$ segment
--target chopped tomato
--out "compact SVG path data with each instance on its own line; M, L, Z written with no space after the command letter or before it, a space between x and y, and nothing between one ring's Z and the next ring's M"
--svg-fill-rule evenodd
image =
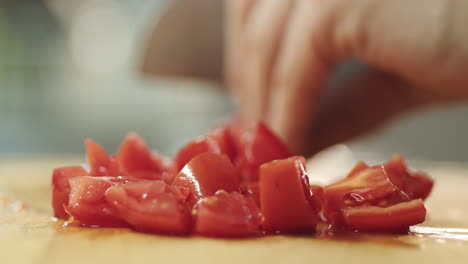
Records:
M266 126L260 121L254 128L243 133L240 142L240 151L237 164L241 169L243 178L246 181L258 181L259 175L259 167L263 164L274 160L287 158L293 155L285 143L284 143Z
M424 200L430 193L432 189L434 181L426 174L421 172L415 172L417 173L410 172L402 156L396 153L388 163L383 166L389 178L397 187L403 191L412 199L416 199L420 198Z
M293 232L301 232L312 231L316 225L318 209L313 207L312 200L312 194L309 188L308 177L305 168L305 159L302 157L293 157L283 160L276 160L260 166L260 198L261 212L264 218L263 226L265 230L270 231Z
M236 157L243 148L243 145L242 140L243 136L247 131L248 130L246 125L245 124L241 119L236 117L231 119L220 127L226 127L227 133L232 143L232 145L235 150Z
M94 176L119 176L119 171L117 163L115 157L109 157L105 150L99 145L90 139L86 139L85 144L87 153L87 157L90 168L90 172L89 175Z
M322 187L317 185L310 185L310 192L312 193L312 197L311 202L313 207L317 209L318 212L322 210L322 206L323 202L324 191Z
M181 170L178 170L174 161L172 160L171 160L167 163L167 167L166 171L163 172L162 176L162 180L168 184L172 184L172 183L179 172Z
M211 137L201 137L190 142L179 150L178 154L174 158L177 170L179 171L193 158L199 154L203 153L208 152L219 154L224 154L218 141Z
M408 202L403 202L384 208L376 206L372 206L352 207L343 209L343 213L346 225L349 229L363 231L394 231L406 229L410 226L424 222L426 214L426 209L424 206L422 199L418 199Z
M258 232L261 220L261 216L258 208L253 199L248 198L241 194L236 192L230 193L223 191L218 191L214 196L210 196L199 201L195 206L194 212L196 217L195 231L199 234L207 236L236 237L252 235Z
M365 163L363 161L359 161L351 170L345 178L351 178L356 175L360 172L364 170L369 168L369 166Z
M239 191L240 178L237 170L226 156L213 153L202 153L195 157L188 163L186 165L177 176L172 184L172 185L186 188L190 190L191 194L190 202L194 203L200 199L205 197L214 195L219 190L224 190L230 192L235 191Z
M259 182L247 182L241 184L241 193L250 198L254 199L254 200L259 207L260 205L260 195Z
M84 176L69 179L71 189L69 199L69 203L66 209L67 212L82 224L88 226L103 226L107 227L126 226L125 222L118 218L112 210L105 198L105 193L109 188L117 183L125 183L135 181L135 178L123 177L95 177Z
M167 169L166 165L163 158L159 154L150 152L144 140L135 133L131 133L126 138L120 147L116 156L120 169L122 174L145 179L153 179L158 180L162 178L162 175Z
M225 125L214 128L209 135L218 142L223 153L227 155L230 159L230 160L234 162L237 155L237 150L232 132L230 129L229 125Z
M123 184L114 186L108 189L105 195L107 202L117 211L118 215L136 229L153 232L171 234L185 234L189 232L191 227L191 219L190 210L186 203L189 193L187 189L171 186L162 181L142 181L142 182Z
M54 216L61 219L68 219L69 216L67 212L65 211L64 206L68 205L69 196L70 192L70 188L69 179L81 176L87 176L88 172L84 168L80 166L74 166L70 167L66 167L58 168L54 169L52 177L52 204L54 212Z
M281 140L261 122L249 129L238 119L234 119L214 129L207 136L191 141L179 151L173 160L167 160L158 154L151 152L144 141L135 134L128 134L115 156L108 155L102 147L88 138L85 142L90 171L78 166L54 169L52 180L52 203L55 217L66 219L71 216L85 226L131 226L138 230L177 235L188 234L192 231L205 236L236 237L259 234L261 228L268 233L294 233L311 232L325 226L324 233L338 228L361 231L396 231L424 221L426 213L423 201L433 189L433 180L426 174L409 170L401 155L394 155L387 164L369 167L365 162L358 162L345 178L325 187L309 184L303 157L295 156Z
M396 187L389 179L382 166L375 166L368 168L364 168L333 184L329 185L324 188L324 201L323 205L324 211L324 215L331 224L338 226L343 224L341 209L351 207L374 205L374 206L387 207L396 203L410 201L409 197Z
M382 166L377 166L369 167L364 163L360 162L352 170L347 177L334 184L325 187L324 192L324 215L331 224L339 227L345 225L343 211L352 208L370 207L387 208L402 208L400 207L392 207L401 203L405 203L419 198L423 199L427 197L432 189L433 181L426 175L422 173L411 173L400 155L394 155L391 161Z

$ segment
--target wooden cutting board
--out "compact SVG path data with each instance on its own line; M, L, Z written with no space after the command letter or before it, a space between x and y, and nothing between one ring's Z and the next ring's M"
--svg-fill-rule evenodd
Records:
M468 263L468 166L452 164L447 166L442 166L429 163L421 167L437 179L434 191L427 204L428 210L428 219L423 225L415 227L412 234L389 235L351 234L334 238L280 236L250 239L235 239L231 240L200 238L201 237L178 238L145 234L126 229L106 229L63 226L63 221L53 221L50 206L50 173L53 167L76 164L76 160L53 159L47 160L0 160L0 263L174 263L343 263Z

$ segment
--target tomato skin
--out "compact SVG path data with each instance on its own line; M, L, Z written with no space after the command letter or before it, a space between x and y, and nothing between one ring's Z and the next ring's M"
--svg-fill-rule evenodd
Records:
M232 162L234 162L237 156L237 149L234 136L231 129L230 130L231 124L224 124L224 125L217 127L210 131L210 132L209 136L216 140L218 143L223 153L229 157Z
M208 152L200 154L194 158L188 163L185 166L176 177L172 184L174 186L183 187L189 189L191 193L190 199L193 204L200 199L205 197L214 195L220 189L230 192L235 191L239 191L240 183L240 178L237 170L226 156Z
M399 190L389 179L383 167L384 166L375 166L366 169L362 169L355 173L333 184L329 185L324 188L324 195L323 212L329 223L335 226L341 226L344 224L341 209L349 207L365 206L370 205L385 207L401 202L405 202L410 200L408 196Z
M187 189L167 185L164 181L145 181L134 183L116 185L109 188L105 194L105 198L109 205L127 222L136 229L145 231L168 234L174 234L178 235L187 234L191 229L191 219L190 210L186 203L189 193Z
M70 189L69 179L82 176L87 176L88 172L84 168L80 166L74 166L70 167L66 167L58 168L54 169L52 177L52 204L54 212L54 216L61 219L68 219L69 217L68 213L65 211L64 206L68 205Z
M202 153L209 152L219 154L223 153L221 147L217 141L211 137L201 137L190 142L179 150L174 159L176 166L177 170L179 171L191 160L196 156Z
M251 235L258 233L261 221L261 216L258 208L254 200L250 199L239 193L235 192L230 193L220 190L213 196L207 197L198 201L194 208L194 211L196 216L195 229L196 233L206 236L225 237L241 237Z
M367 231L397 231L406 229L410 226L425 222L426 211L422 199L417 199L409 202L403 202L384 208L376 206L351 207L349 208L343 209L343 213L346 225L350 230Z
M283 143L264 123L260 122L251 129L243 133L240 139L240 151L236 163L240 167L242 171L243 180L248 182L253 181L258 181L259 177L259 167L263 164L274 160L290 158L293 154L285 143Z
M407 194L412 199L416 199L420 198L424 200L430 193L433 187L434 181L427 174L420 172L414 173L410 172L402 156L396 153L389 162L384 165L384 167L389 178L396 186Z
M324 197L324 192L323 187L316 185L310 185L310 191L312 194L311 199L310 201L312 205L318 212L322 210L322 206Z
M411 173L400 155L395 155L386 165L369 167L364 163L360 162L353 168L346 178L339 181L324 188L324 208L323 212L325 217L329 223L336 227L346 227L344 211L356 212L360 212L360 210L368 210L379 211L375 208L391 208L395 210L399 208L404 209L403 204L419 198L424 199L429 195L433 185L433 181L426 175L422 173ZM401 203L401 207L393 207ZM406 224L402 219L402 224ZM393 211L392 214L398 213Z
M162 178L162 175L167 169L164 159L159 154L150 152L145 141L135 133L130 133L125 139L121 145L116 155L117 162L119 165L119 169L123 176L129 176L147 179L158 180Z
M118 183L134 182L137 179L126 177L96 177L84 176L70 179L69 181L71 189L69 199L69 203L66 207L66 211L83 225L88 226L116 227L127 226L127 224L116 216L112 209L107 202L105 198L105 192L112 186Z
M318 209L311 204L312 196L308 184L308 177L305 168L305 159L297 156L282 160L276 160L265 164L260 167L260 198L261 212L264 218L263 224L263 228L268 231L293 232L303 232L312 231L316 226Z

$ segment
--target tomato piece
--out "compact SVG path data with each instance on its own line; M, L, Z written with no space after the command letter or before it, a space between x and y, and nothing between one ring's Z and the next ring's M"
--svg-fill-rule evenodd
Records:
M188 163L185 166L176 177L172 185L187 188L191 193L190 200L193 204L200 199L205 197L214 195L219 190L224 190L230 192L235 191L239 191L240 183L240 178L237 170L226 156L213 153L202 153L195 157Z
M364 170L369 168L369 166L365 163L363 161L359 161L351 170L345 178L350 178L356 175L360 172Z
M83 225L88 226L99 226L112 227L127 226L126 223L117 217L105 199L105 192L112 186L118 183L124 183L136 181L134 178L124 177L93 177L85 176L70 179L69 181L71 189L69 199L69 203L66 207L66 211Z
M86 149L88 162L90 167L90 171L89 176L119 176L120 174L117 163L115 157L110 157L102 147L90 139L86 139L85 142Z
M287 158L293 156L293 155L288 146L279 139L266 125L261 122L259 122L254 128L245 132L240 140L241 148L238 159L236 163L242 170L242 176L245 181L258 181L259 177L259 167L263 164L274 160Z
M254 200L250 199L239 193L229 193L225 191L218 191L214 196L210 196L200 200L195 206L195 210L194 210L196 217L195 231L199 234L207 236L226 237L238 237L252 235L258 232L261 221L261 216L258 208Z
M434 181L427 174L420 172L410 172L402 156L396 153L388 163L383 166L389 178L396 186L407 194L412 199L416 199L420 198L424 200L430 193L433 187Z
M189 193L187 189L171 186L162 181L145 181L141 182L116 185L108 189L105 195L107 201L118 213L123 219L136 229L158 233L173 234L185 234L189 232L191 228L191 217L190 210L186 203Z
M122 174L145 179L153 179L158 180L162 178L162 175L167 168L164 159L159 154L150 152L145 141L135 133L132 133L127 136L117 152L116 159Z
M176 166L175 162L172 160L167 163L167 167L166 171L163 172L162 176L162 180L168 184L172 184L172 183L179 172L180 171Z
M196 156L202 153L209 152L219 154L224 154L218 141L211 137L201 137L190 142L179 150L179 151L174 158L177 170L179 171L191 160Z
M241 193L246 196L253 199L259 207L260 205L260 195L259 182L244 182L246 183L241 183Z
M310 191L312 194L312 198L311 200L313 208L316 208L317 212L320 212L322 209L323 199L324 195L324 191L322 187L317 185L310 185Z
M324 196L323 211L324 215L332 225L339 226L343 224L341 209L349 207L354 207L366 205L371 205L385 207L401 202L405 202L411 200L408 196L400 190L391 182L382 166L375 166L365 169L360 169L357 173L351 174L347 177L333 184L329 185L324 188Z
M269 231L292 232L301 232L312 231L316 225L318 209L313 207L312 198L312 194L309 188L307 173L305 169L305 158L297 156L282 160L276 160L265 164L260 167L260 204L261 212L264 218L263 226L265 230Z
M88 172L84 168L80 166L74 166L68 167L57 168L53 170L52 181L52 205L54 212L54 216L61 219L68 219L69 217L68 213L65 211L64 206L68 205L70 189L69 179L82 176L87 176Z
M203 137L193 140L179 150L177 154L174 159L178 170L179 171L192 159L199 154L209 152L220 154L224 154L230 158L231 162L235 160L236 153L237 151L233 141L233 138L227 125L216 127L216 128L212 130L208 136Z
M236 158L238 153L238 149L235 140L236 140L234 135L232 129L231 129L234 124L232 121L230 122L214 128L215 129L211 130L209 135L216 140L219 144L222 150L222 152L228 156L232 162L234 162Z
M236 158L240 153L243 148L244 142L243 144L242 139L248 130L248 128L244 122L238 117L235 117L230 120L226 123L224 125L228 131L229 137L231 140L232 146L235 148Z
M426 214L426 209L424 206L422 199L417 199L409 202L403 202L384 208L376 206L372 206L354 207L343 209L343 213L346 225L349 229L363 231L396 231L406 229L410 226L424 222Z

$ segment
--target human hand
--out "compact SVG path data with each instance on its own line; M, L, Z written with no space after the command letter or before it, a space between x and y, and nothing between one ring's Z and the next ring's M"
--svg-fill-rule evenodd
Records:
M390 1L368 0L347 1L343 0L227 0L227 21L226 78L238 102L241 116L248 121L264 120L299 153L310 154L335 143L355 137L376 127L388 118L412 108L436 102L448 102L468 98L468 40L463 18L468 14L468 2L464 0L394 0ZM332 94L324 89L336 65L348 58L356 58L387 73L368 71L343 85L342 89L334 90Z

